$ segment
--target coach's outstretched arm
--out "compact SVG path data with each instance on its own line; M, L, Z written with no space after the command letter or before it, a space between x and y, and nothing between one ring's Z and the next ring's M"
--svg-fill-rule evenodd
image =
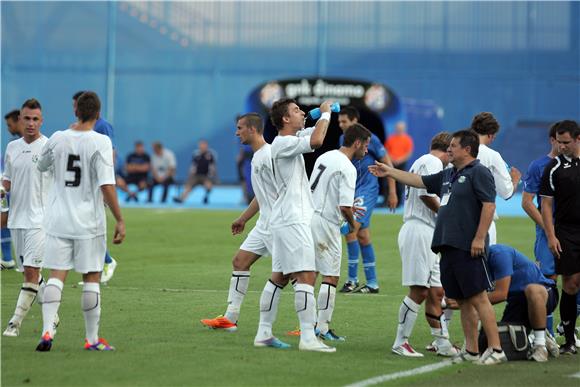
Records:
M320 118L317 122L314 130L311 135L310 140L310 145L312 149L316 149L320 148L323 144L327 131L329 125L331 110L331 101L324 101L320 106L320 110L322 114Z
M116 190L115 185L107 184L100 187L103 195L103 199L111 211L116 221L115 230L113 241L114 244L118 244L122 243L125 237L125 225L118 202Z
M382 163L375 161L375 165L368 166L369 171L375 176L380 177L390 177L403 184L417 188L426 188L420 175L396 169L392 167Z

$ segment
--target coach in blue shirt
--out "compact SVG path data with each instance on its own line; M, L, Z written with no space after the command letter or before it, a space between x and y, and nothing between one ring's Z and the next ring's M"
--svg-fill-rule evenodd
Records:
M460 306L462 324L466 341L465 351L461 353L460 359L474 361L480 364L495 364L508 360L501 348L494 310L485 291L491 287L485 264L485 256L489 242L488 232L495 210L495 184L491 172L476 159L479 149L479 137L473 132L465 129L454 133L451 143L448 149L449 159L454 168L444 170L434 175L423 176L390 168L384 164L369 167L370 171L377 176L390 176L404 184L419 188L426 188L428 192L436 194L441 200L431 248L436 253L441 253L441 279L446 297L456 299ZM488 339L488 347L478 359L477 325L478 315Z

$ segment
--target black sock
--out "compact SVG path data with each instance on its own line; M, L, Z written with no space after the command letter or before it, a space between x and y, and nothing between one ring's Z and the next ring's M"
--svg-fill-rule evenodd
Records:
M566 344L574 344L575 342L574 335L575 331L576 317L576 295L571 295L566 292L563 289L560 302L560 315L564 330L564 335L566 340Z

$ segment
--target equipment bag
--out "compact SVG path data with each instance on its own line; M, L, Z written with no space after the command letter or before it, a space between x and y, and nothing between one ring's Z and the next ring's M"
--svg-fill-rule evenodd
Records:
M498 322L498 328L501 346L506 356L509 361L522 360L527 360L527 355L530 347L526 327L522 325L518 325L502 322ZM483 353L487 348L487 338L483 329L480 329L478 342L480 353Z

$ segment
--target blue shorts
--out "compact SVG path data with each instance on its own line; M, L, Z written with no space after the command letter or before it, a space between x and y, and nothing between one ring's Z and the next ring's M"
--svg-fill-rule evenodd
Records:
M487 266L486 258L482 257L472 257L469 251L462 250L449 246L442 246L441 251L440 270L442 283L446 297L459 300L467 299L492 287Z
M360 229L364 229L369 227L372 213L376 205L378 197L378 190L375 192L355 192L355 196L354 205L356 206L363 207L366 211L364 216L355 220L361 224Z
M546 276L551 276L556 274L554 257L548 246L547 238L544 230L540 227L536 225L536 238L534 248L534 252L537 262L542 273Z
M531 324L529 320L528 307L528 302L524 292L510 292L506 301L507 302L501 321L511 323L524 325L530 328ZM546 315L552 314L558 305L559 297L556 286L545 286L548 293L548 298L546 304ZM542 327L531 327L533 328L540 328Z

